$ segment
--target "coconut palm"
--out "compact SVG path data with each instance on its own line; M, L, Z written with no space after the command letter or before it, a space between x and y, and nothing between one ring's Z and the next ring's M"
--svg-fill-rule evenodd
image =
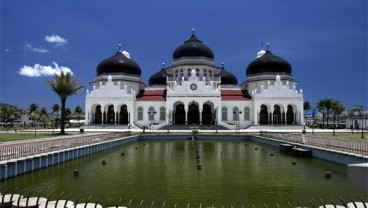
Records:
M70 108L65 108L65 119L69 124L70 122L70 121L72 114L72 110L71 112Z
M67 73L61 72L60 75L56 74L54 74L54 80L52 80L46 79L46 82L55 93L60 97L61 105L61 129L60 134L65 134L65 107L67 98L72 95L76 94L82 91L84 87L81 83L79 79L73 77L72 73Z
M75 107L74 112L73 114L78 116L77 117L78 125L79 125L80 118L80 114L84 113L83 112L83 108L82 110L81 105L80 107L79 105Z
M59 118L58 115L59 117L60 106L58 104L54 104L52 107L52 113L55 113L56 112L55 127L56 128L58 128L58 122Z
M39 108L37 104L33 103L29 106L28 111L28 112L32 117L32 113L33 113L33 117L32 118L33 122L33 126L35 126L36 114L38 110L38 108Z
M304 113L305 112L309 111L313 108L312 107L309 101L305 101L303 104ZM306 119L305 123L309 123L307 121L308 117L306 117Z
M345 107L338 101L333 101L331 107L332 112L333 116L334 123L335 124L336 121L336 117L342 113L345 109ZM335 137L335 132L336 124L335 126L334 124L334 128L333 134ZM338 127L339 125L339 118L338 120Z
M42 107L39 112L39 118L42 118L43 123L44 127L45 129L46 127L45 118L48 117L49 117L48 112L46 107Z
M333 99L325 98L324 101L324 105L326 109L327 119L326 118L327 122L327 126L329 126L329 122L330 116L329 116L331 112L332 104L334 101Z

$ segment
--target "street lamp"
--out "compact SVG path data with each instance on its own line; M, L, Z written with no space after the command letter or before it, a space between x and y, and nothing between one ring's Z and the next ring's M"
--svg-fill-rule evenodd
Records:
M361 119L361 127L362 131L361 134L361 138L364 139L364 129L363 125L364 123L365 113L363 107L364 106L355 106L357 107L353 107L353 111L354 111L358 112ZM359 119L359 118L360 117L356 118Z
M243 111L233 111L234 117L236 118L235 122L236 122L235 126L236 124L236 130L238 130L238 126L240 130L240 125L239 114L243 113L241 112ZM236 114L237 117L235 117Z
M153 127L152 126L154 122L154 116L156 113L156 111L150 111L148 112L149 116L149 119L151 123L150 124L150 128L152 132Z

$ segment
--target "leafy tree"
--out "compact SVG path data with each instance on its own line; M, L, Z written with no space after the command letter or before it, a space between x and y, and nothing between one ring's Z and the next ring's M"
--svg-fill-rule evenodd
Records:
M71 73L67 73L61 72L60 75L56 74L54 74L54 80L52 80L46 79L46 82L55 93L60 97L61 105L61 129L60 134L65 134L65 108L66 102L68 97L78 93L82 91L84 87L83 85L82 87L80 80L76 78L75 79Z
M46 124L45 119L47 117L49 117L48 112L46 108L47 107L42 107L39 112L39 118L43 118L42 119L44 125L44 128L46 128Z
M36 114L38 110L38 108L39 108L37 104L33 103L29 106L28 111L28 112L31 116L33 112L33 116L32 118L33 122L33 126L35 126Z
M333 101L331 107L332 112L333 116L334 123L335 124L336 121L336 117L342 113L345 109L345 107L338 101ZM335 137L335 132L336 124L335 126L334 124L334 128L333 134ZM339 125L339 119L338 121L338 127Z
M54 104L52 107L52 113L55 113L56 112L55 127L56 128L58 128L58 124L59 116L60 106L58 104Z
M9 119L13 116L15 111L14 110L14 109L8 106L4 105L0 107L0 117L3 122L4 122Z
M81 105L80 107L79 105L75 107L74 112L74 113L72 114L77 115L78 125L79 127L80 116L83 112L83 108L82 110Z

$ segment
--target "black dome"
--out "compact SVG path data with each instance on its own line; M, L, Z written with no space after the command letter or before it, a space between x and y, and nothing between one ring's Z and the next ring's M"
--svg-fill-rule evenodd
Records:
M99 63L97 67L97 74L110 74L122 73L141 76L141 69L139 65L133 60L127 57L120 51L119 50L116 54L106 59Z
M168 74L165 69L163 69L161 70L150 77L149 82L149 84L150 86L155 85L166 85L166 76L168 76Z
M265 54L251 62L248 66L246 70L246 76L250 75L262 73L284 73L291 74L292 70L292 68L290 64L285 60L272 54L268 49L265 53Z
M201 41L197 39L195 35L193 34L190 39L184 42L184 44L183 44L176 48L176 49L173 54L173 59L177 59L183 57L204 57L212 59L214 59L214 55L211 49Z
M223 68L222 67L221 73L220 71L219 76L221 76L221 85L237 85L238 83L237 77L233 74L227 71Z

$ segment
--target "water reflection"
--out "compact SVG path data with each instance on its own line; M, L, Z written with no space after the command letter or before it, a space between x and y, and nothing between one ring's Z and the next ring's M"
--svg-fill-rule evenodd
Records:
M279 153L277 149L246 141L186 141L142 141L130 144L108 151L100 153L7 180L2 182L7 185L26 187L37 187L55 191L59 193L63 192L80 194L85 193L105 196L104 200L111 196L114 200L123 197L125 206L131 198L137 203L142 199L160 204L166 201L167 205L172 205L176 202L181 206L186 206L189 201L191 205L198 207L199 203L205 206L216 205L238 206L249 203L266 203L273 204L277 202L286 205L287 201L296 202L296 200L307 201L313 198L327 198L333 196L344 196L360 193L363 197L365 193L355 190L347 184L346 167L310 158L295 158L289 155ZM327 181L324 177L325 170L333 173L332 178ZM73 171L77 167L80 171L80 176L74 176ZM196 169L197 163L202 165L201 171ZM196 160L197 148L200 159ZM106 165L101 164L101 160L106 160ZM291 165L292 161L296 161L296 165Z

